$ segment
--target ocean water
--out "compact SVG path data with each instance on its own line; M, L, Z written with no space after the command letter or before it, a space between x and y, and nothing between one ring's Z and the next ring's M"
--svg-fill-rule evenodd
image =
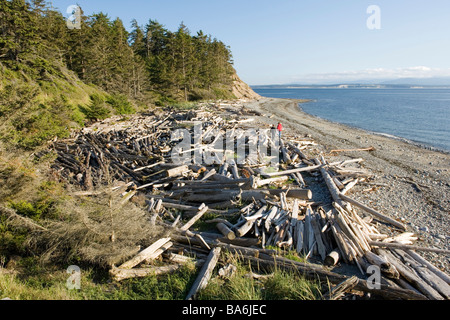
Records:
M398 88L388 89L363 89L303 88L254 88L255 92L265 97L304 99L312 99L312 102L301 104L303 111L321 118L374 132L387 134L406 139L412 142L442 150L450 151L450 89L403 89Z

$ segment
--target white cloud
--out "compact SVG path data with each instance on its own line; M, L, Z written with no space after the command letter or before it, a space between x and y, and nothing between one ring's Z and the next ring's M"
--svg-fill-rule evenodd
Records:
M389 69L385 68L377 68L354 71L348 71L329 73L321 73L309 74L293 77L291 82L306 83L319 83L342 82L365 81L384 80L388 80L406 78L419 78L450 77L450 69L431 68L426 66L413 66L413 67Z

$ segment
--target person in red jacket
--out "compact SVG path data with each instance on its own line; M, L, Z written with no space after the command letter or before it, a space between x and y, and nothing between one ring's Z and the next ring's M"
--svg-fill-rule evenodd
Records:
M282 124L280 123L279 122L277 128L279 135L280 140L281 138L281 133L283 129Z

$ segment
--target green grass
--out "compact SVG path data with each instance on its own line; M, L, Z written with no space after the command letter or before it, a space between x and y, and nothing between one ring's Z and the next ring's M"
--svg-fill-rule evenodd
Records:
M0 268L0 299L8 297L14 300L183 300L196 277L196 269L191 265L187 265L172 274L124 280L120 282L111 281L106 270L99 270L86 266L81 268L81 276L80 289L69 289L66 284L70 275L66 271L68 266L54 266L50 268L41 266L36 258L25 258L20 260L17 267L20 273L7 273Z
M184 300L199 272L199 268L195 268L192 264L188 264L173 273L159 276L153 275L142 278L129 279L118 282L110 280L107 270L101 270L86 266L81 266L81 289L68 289L66 283L69 276L66 272L67 266L54 266L50 267L41 265L37 257L21 258L16 266L17 274L5 273L0 267L0 299L7 297L12 299L29 300ZM200 300L315 300L321 298L321 284L317 281L306 280L299 272L288 272L277 269L272 270L264 279L256 279L247 276L250 271L262 274L261 271L254 270L235 255L222 252L222 258L237 267L237 273L229 279L223 279L217 276L217 270L223 265L219 263L207 287L200 291L196 298Z
M229 279L223 279L216 277L210 281L207 287L200 292L198 298L201 300L315 300L321 298L321 284L317 281L312 281L305 278L297 272L288 272L275 268L270 274L266 274L266 277L257 279L248 276L249 272L260 273L256 270L252 270L252 268L235 256L230 256L229 261L238 268L235 275Z

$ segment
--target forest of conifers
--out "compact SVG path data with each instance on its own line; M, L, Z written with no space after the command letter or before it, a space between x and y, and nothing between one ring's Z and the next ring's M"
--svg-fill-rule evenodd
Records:
M149 20L145 26L139 26L136 20L131 21L131 32L127 31L122 21L118 18L111 20L104 12L88 16L82 15L81 28L71 30L66 25L66 18L60 12L50 9L44 0L25 1L21 0L0 0L0 57L2 61L16 62L30 59L30 54L46 59L63 61L69 69L75 71L82 81L97 85L109 92L116 92L137 98L149 90L168 97L192 100L216 96L220 92L211 91L230 88L233 70L231 52L225 44L199 31L194 37L187 28L182 22L176 32L171 32L155 20Z
M11 142L22 147L32 148L56 136L61 137L67 136L69 127L81 125L87 120L103 119L112 114L124 114L136 111L136 106L158 105L163 106L173 103L209 99L234 98L232 91L234 69L230 49L222 42L199 30L194 36L182 22L176 31L171 31L155 20L150 19L143 27L135 20L129 21L129 31L120 18L112 19L102 12L87 16L80 10L80 28L68 28L66 17L44 0L0 0L0 117L1 121L0 128L1 140Z

